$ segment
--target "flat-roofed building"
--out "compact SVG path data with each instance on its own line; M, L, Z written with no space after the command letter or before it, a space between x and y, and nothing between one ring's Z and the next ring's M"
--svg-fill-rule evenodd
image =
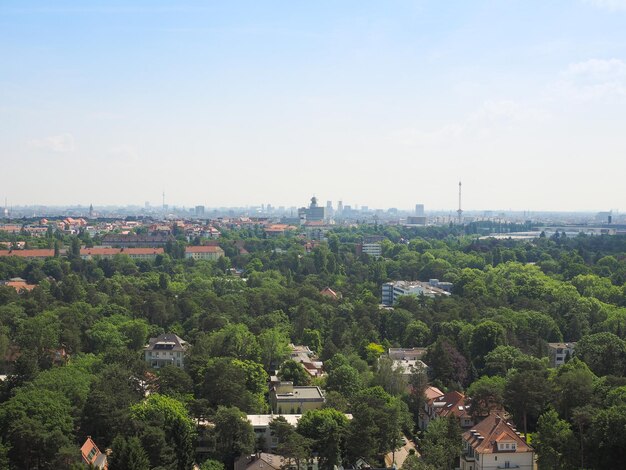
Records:
M404 295L413 295L417 296L424 295L425 297L448 296L450 292L434 286L429 283L417 281L395 281L382 284L382 305L393 306L398 300L398 298Z
M325 398L321 390L318 386L294 386L292 382L280 382L271 388L269 398L273 413L286 414L301 414L310 410L322 408L325 402Z

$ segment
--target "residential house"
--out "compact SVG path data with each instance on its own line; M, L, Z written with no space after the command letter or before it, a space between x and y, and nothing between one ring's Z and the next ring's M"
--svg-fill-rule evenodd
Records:
M296 230L296 227L286 224L272 224L265 227L264 231L268 238L272 238L282 236L286 234L290 231Z
M282 456L274 454L264 453L259 453L255 454L242 456L235 461L234 470L282 470L286 463L286 459Z
M151 367L157 369L169 365L173 365L180 368L184 367L184 356L189 344L185 341L176 335L171 333L167 333L154 338L150 338L149 344L144 347L144 358L146 363Z
M457 419L461 428L466 429L471 427L475 424L474 419L470 412L470 408L469 401L462 392L452 391L429 399L428 398L424 406L424 412L420 417L420 426L424 431L431 421L438 418L453 416Z
M391 359L396 360L421 360L426 353L428 348L413 347L415 348L388 348L388 355Z
M272 386L270 390L269 399L272 411L279 414L301 414L309 410L318 409L322 408L325 402L325 398L321 389L317 386L294 386L292 382L281 382Z
M108 469L107 455L101 452L89 435L81 448L81 453L83 461L86 465L91 465L97 469L106 470Z
M576 343L574 342L567 343L548 343L548 350L551 367L558 367L566 363L573 355L575 349Z
M339 299L341 298L341 294L335 291L329 287L327 287L320 291L321 295L328 298L335 300Z
M21 278L17 277L18 278L12 278L7 281L0 281L0 285L5 285L5 286L14 288L18 292L26 291L30 291L34 289L37 285L30 284L25 280Z
M323 375L323 362L319 360L313 351L307 346L290 344L291 351L290 355L290 359L298 363L300 363L311 377L318 377Z
M460 462L460 470L479 470L513 468L521 470L535 470L535 454L533 449L513 426L501 414L493 413L462 435L463 447Z
M264 451L271 452L275 451L279 443L278 439L271 430L270 426L271 422L279 417L283 418L292 426L296 427L303 414L256 414L254 415L247 415L247 418L254 430L257 442L262 443ZM352 420L353 418L352 414L344 414L348 420Z

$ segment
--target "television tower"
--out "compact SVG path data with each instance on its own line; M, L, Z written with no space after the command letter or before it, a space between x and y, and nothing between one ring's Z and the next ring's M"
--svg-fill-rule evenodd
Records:
M460 180L459 182L459 201L457 213L458 215L458 224L461 225L462 223L462 212L463 214L462 205L462 184Z

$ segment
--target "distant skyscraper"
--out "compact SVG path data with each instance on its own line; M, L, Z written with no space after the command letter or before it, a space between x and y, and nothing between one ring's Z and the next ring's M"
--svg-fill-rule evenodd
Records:
M344 209L343 203L340 199L340 201L338 201L337 209L337 213L340 214L342 213Z
M199 205L195 207L195 215L198 217L203 217L205 214L205 208L203 205Z
M94 213L93 206L94 205L90 204L89 213L89 218L93 218Z
M311 200L309 208L300 208L298 211L298 215L300 219L301 223L308 222L323 221L326 217L326 208L318 206L317 199L314 195Z
M420 217L424 216L424 204L416 204L415 207L415 215Z

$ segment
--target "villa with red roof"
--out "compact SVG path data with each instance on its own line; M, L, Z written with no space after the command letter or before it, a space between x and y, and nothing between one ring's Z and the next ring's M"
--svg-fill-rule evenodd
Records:
M533 470L535 461L534 449L527 444L525 440L517 430L498 413L493 413L462 435L463 441L463 446L460 464L460 470L481 470L503 468L515 468L521 470Z

